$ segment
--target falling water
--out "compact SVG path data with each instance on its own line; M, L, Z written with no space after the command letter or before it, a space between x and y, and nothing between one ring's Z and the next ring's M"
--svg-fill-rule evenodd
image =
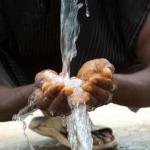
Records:
M80 28L77 17L78 13L78 11L83 5L82 3L78 3L78 0L61 0L61 35L60 40L61 50L63 66L62 71L66 77L66 74L70 74L70 63L75 56L77 55L76 42L77 39L80 32ZM88 2L89 1L85 0L86 12L86 16L89 17L90 15L88 7Z
M29 145L30 150L34 150L34 148L28 137L27 133L26 135L26 130L27 126L25 121L24 120L28 115L32 115L33 114L31 113L37 109L33 99L33 95L32 93L28 100L28 105L24 108L20 110L18 114L13 115L13 116L12 120L17 121L19 121L21 123L22 127L23 134L27 143L28 147ZM17 146L17 150L20 150L21 149L21 145L19 143Z
M83 102L82 94L83 92L81 87L80 86L82 83L82 81L78 79L74 78L75 79L71 79L70 83L73 87L74 90L73 95L71 95L68 99L69 104L71 103L72 112L70 116L67 119L67 127L69 138L70 145L72 150L91 150L93 145L93 140L91 136L91 123L89 117L89 116L86 110L86 106ZM73 103L74 101L74 95L75 97L79 103Z
M80 80L76 78L70 79L70 64L72 59L77 55L76 42L77 39L80 32L80 28L77 17L78 13L78 11L83 5L82 3L78 3L78 0L61 0L61 36L60 40L61 48L62 60L63 64L62 71L63 76L57 79L56 80L55 82L59 81L63 81L66 85L72 86L74 90L72 95L68 97L68 101L70 108L71 106L72 111L71 115L68 117L67 122L67 127L69 138L70 145L72 150L91 150L93 145L93 140L91 134L91 125L90 121L89 116L86 110L86 106L82 97L83 92L81 86L83 82L83 81ZM18 120L22 122L23 128L23 133L28 144L30 148L30 150L35 150L30 142L28 137L25 131L26 129L26 124L23 120L33 111L36 110L35 100L34 93L29 97L29 102L28 106L27 106L21 110L20 110L18 114L13 116L13 120ZM86 16L89 17L90 15L88 7L88 3L87 0L85 0L86 12ZM74 98L75 97L78 99L75 103ZM18 150L19 150L19 145L17 149Z
M14 116L13 120L16 120L21 122L23 134L24 136L28 146L29 146L30 150L34 150L34 148L28 137L28 135L26 133L26 127L27 129L26 122L25 121L21 119L21 117L20 118L21 120L20 121L18 117L17 120ZM17 150L20 150L21 149L21 145L19 143L17 146Z
M89 17L90 17L90 15L88 5L88 0L85 0L86 10L86 16Z
M63 66L62 71L64 74L65 77L68 74L70 74L70 63L73 57L75 57L77 53L76 49L76 45L75 43L77 39L79 32L80 28L79 27L78 22L76 18L77 18L78 11L81 6L82 8L82 4L77 4L77 0L61 0L61 40L60 38L61 49L62 58Z
M72 79L68 81L70 82L64 82L66 83L73 87L74 90L73 93L68 99L69 106L71 107L72 111L71 115L68 117L67 122L67 127L69 138L70 145L72 150L91 150L93 145L93 141L91 134L91 127L90 120L88 114L86 110L86 106L82 97L83 92L81 87L82 81L78 79ZM78 0L61 0L61 49L62 57L63 67L62 71L65 78L69 78L70 76L70 65L72 58L76 56L77 55L76 42L77 39L80 31L80 27L77 19L78 11L83 5L82 3L78 3ZM89 17L89 13L87 0L85 1L86 9L86 16ZM78 98L78 99L75 103L74 101L74 97Z

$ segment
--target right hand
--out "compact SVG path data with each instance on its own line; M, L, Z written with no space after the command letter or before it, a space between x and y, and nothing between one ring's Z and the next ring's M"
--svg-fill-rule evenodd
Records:
M115 93L116 85L114 84L113 77L114 67L107 59L101 58L99 59L97 59L91 60L82 65L77 75L78 78L84 81L84 83L82 86L84 93L84 101L86 102L89 109L89 111L94 109L98 107L109 103L112 102L112 98L114 91Z
M34 94L32 95L37 107L42 110L46 111L50 116L55 116L68 115L70 112L71 111L69 105L68 106L67 96L71 95L73 93L73 89L70 87L65 86L63 82L58 82L54 83L53 80L59 76L55 71L49 69L38 73L35 78L35 84L37 88L36 89L34 92Z

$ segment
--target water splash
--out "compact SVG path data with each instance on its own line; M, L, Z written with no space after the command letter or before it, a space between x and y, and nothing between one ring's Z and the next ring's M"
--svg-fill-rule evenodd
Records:
M73 110L71 115L69 116L67 121L68 121L67 127L69 135L69 140L72 150L92 150L93 144L93 140L91 136L91 126L89 117L87 113L86 114L86 109L85 105L78 105L80 106L75 106Z
M24 108L20 110L18 114L13 115L13 116L12 120L15 121L19 121L22 125L22 131L25 138L25 140L27 144L28 145L30 150L34 150L34 147L30 141L27 134L26 135L26 130L27 126L25 121L24 120L27 116L32 115L33 115L32 112L36 110L36 106L33 100L33 99L32 95L31 95L28 100L28 105ZM20 150L21 149L21 145L19 143L17 146L17 150Z
M92 150L93 143L91 133L91 126L89 116L86 110L86 106L83 102L82 95L83 92L81 87L82 81L78 79L70 79L70 64L73 58L77 55L76 42L77 39L80 32L80 28L79 23L77 18L78 12L79 9L82 8L83 4L78 2L78 0L61 0L61 35L60 40L62 59L63 65L62 70L63 76L59 78L54 81L55 82L64 81L65 85L69 85L73 87L74 91L72 95L68 98L68 102L72 110L72 114L68 118L67 126L68 128L70 145L72 149L73 150ZM30 113L32 111L36 110L35 98L33 93L29 99L29 103L26 107L19 111L20 112L16 115L15 115L13 119L21 121L23 126L23 133L30 148L30 150L35 150L30 142L28 137L25 131L26 129L26 125L24 121L23 121ZM90 15L88 7L88 2L89 1L85 0L86 12L86 16L89 17ZM75 103L74 98L74 97L78 98L78 99Z
M67 127L69 138L70 145L72 150L92 150L93 142L93 140L91 134L91 127L90 120L88 114L86 110L86 106L82 97L83 92L81 87L82 83L82 81L78 79L72 79L65 85L68 85L72 86L74 90L72 95L68 97L68 101L70 108L71 106L72 111L71 115L68 117L67 122ZM83 5L82 3L78 3L78 0L61 0L61 42L61 51L62 57L63 67L62 71L64 76L65 77L69 79L70 75L70 65L71 61L77 54L76 43L80 30L78 19L77 20L78 11ZM88 8L88 4L87 0L85 0L86 10L86 16L88 17L90 16ZM74 100L77 99L76 101Z
M90 14L88 4L88 0L85 0L86 10L86 16L89 17L90 17Z
M83 98L82 97L83 91L81 87L82 81L76 78L72 79L71 78L70 84L73 85L74 91L72 95L68 97L69 104L71 105L72 111L71 115L67 118L67 128L69 136L69 140L70 144L72 150L92 150L93 142L93 140L91 134L91 122L89 116L89 115L86 110L86 106L83 102ZM76 101L77 99L78 103ZM74 102L75 99L75 104Z
M25 138L27 143L29 146L30 150L34 150L34 148L29 139L26 133L26 130L27 126L25 121L22 121L22 126L23 134Z
M15 115L13 118L13 120L17 121L21 121L20 122L22 125L22 131L25 138L25 140L27 144L28 145L30 150L34 150L34 147L30 141L26 132L26 128L27 128L26 122L21 119L23 118L16 116L18 117L17 119ZM19 143L17 146L17 150L21 150L21 146Z

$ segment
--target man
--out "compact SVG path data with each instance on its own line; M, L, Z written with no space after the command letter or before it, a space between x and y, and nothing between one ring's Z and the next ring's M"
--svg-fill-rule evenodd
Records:
M79 12L79 16L78 16L81 26L81 31L77 43L78 54L71 64L71 74L86 81L83 87L85 94L85 99L90 107L97 107L108 103L112 94L113 94L112 101L114 103L131 107L145 107L150 106L150 94L149 90L150 86L150 80L149 76L150 72L150 16L149 12L150 6L150 0L141 0L135 1L131 0L125 1L119 1L107 0L103 1L95 0L89 0L90 19L85 17L85 5ZM29 95L36 89L33 83L35 74L47 68L49 68L58 72L61 72L61 59L59 45L59 1L47 0L37 1L39 0L0 0L0 63L1 68L0 107L0 120L3 121L10 120L14 114L27 104ZM45 91L49 94L45 96L39 88L38 95L37 107L46 110L53 111L55 115L67 114L69 111L66 100L67 93L64 86L53 85ZM110 73L111 69L113 68L111 64L113 64L116 70L113 76L102 75L105 71ZM117 93L112 91L114 83L117 87ZM48 99L48 103L45 105L43 100L44 96ZM39 76L45 77L42 71ZM101 58L106 58L107 60Z

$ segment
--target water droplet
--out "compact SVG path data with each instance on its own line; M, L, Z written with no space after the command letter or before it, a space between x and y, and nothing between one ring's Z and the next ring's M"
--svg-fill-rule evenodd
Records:
M78 6L79 9L83 7L83 4L81 3L79 3Z
M50 115L53 116L54 116L54 112L53 111L49 111Z
M86 10L86 17L90 17L90 14L88 6L88 0L85 0Z
M43 99L43 102L49 102L48 96L47 98L46 95Z

